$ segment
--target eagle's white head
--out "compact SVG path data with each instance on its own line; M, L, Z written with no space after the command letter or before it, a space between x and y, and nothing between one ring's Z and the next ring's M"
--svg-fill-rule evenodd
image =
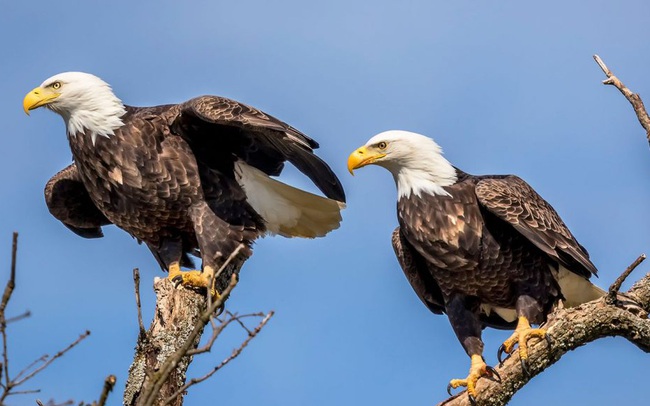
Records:
M457 180L456 169L443 157L441 147L430 138L413 132L394 130L380 133L371 138L366 144L353 152L348 158L348 168L351 173L356 169L370 164L374 164L384 167L392 173L396 183L399 197L408 197L412 194L420 197L423 192L435 195L450 195L443 187L454 184Z
M97 135L108 137L114 134L114 130L123 125L121 118L126 112L124 105L115 95L108 84L99 78L91 74L80 72L65 72L48 78L40 85L26 95L23 102L25 112L44 106L62 116L65 122L69 136L89 130L94 144Z

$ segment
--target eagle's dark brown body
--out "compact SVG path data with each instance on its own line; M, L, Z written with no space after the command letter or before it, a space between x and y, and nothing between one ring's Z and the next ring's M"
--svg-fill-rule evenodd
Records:
M441 148L432 139L416 133L400 130L391 130L377 134L350 154L347 165L350 171L372 164L384 167L394 176L398 194L397 210L399 225L391 237L396 256L410 284L424 304L435 314L446 313L457 337L472 361L467 378L450 380L448 390L466 386L471 404L475 404L476 384L480 377L498 378L496 370L486 364L483 354L482 330L487 326L515 330L497 351L499 360L503 353L512 354L517 346L522 366L526 370L529 338L549 338L545 329L530 326L546 319L554 304L561 300L565 306L573 306L602 297L603 291L588 281L597 272L586 251L577 241L552 207L523 180L513 175L471 176L459 170L443 157Z
M50 212L77 233L86 237L101 237L101 226L113 223L147 244L165 270L172 262L181 260L186 266L191 264L187 254L202 255L204 263L217 268L240 243L244 243L243 259L249 255L251 242L266 231L265 220L248 204L246 193L235 178L235 162L240 160L270 175L277 175L282 170L285 159L292 162L315 182L327 196L340 201L345 199L341 185L329 167L311 151L319 145L305 135L276 119L248 106L224 98L204 96L182 104L147 108L128 107L122 119L124 124L108 137L96 136L94 140L88 131L69 136L74 163L53 177L48 183L45 193Z
M394 248L407 277L420 298L435 313L447 313L461 342L469 353L475 353L483 344L469 337L480 337L480 330L486 326L513 328L516 320L505 320L493 312L485 312L486 308L495 307L516 310L536 324L544 321L553 304L563 297L559 284L553 273L561 265L586 278L596 271L586 252L577 242L554 210L522 180L514 176L471 176L459 171L457 183L443 188L450 195L413 194L398 201L398 217L400 226L393 235Z

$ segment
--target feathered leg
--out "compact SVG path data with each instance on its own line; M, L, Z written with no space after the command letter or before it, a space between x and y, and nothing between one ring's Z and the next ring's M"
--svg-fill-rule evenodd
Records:
M494 369L486 364L482 356L484 346L481 337L482 326L480 322L478 310L478 303L473 303L473 301L461 295L454 295L446 304L446 311L451 324L461 344L471 359L471 364L468 376L463 379L452 379L447 387L448 393L453 388L463 386L467 387L468 395L471 403L474 404L476 396L476 384L479 378L485 376L494 380L500 381L500 377Z
M504 352L509 355L513 353L515 346L518 345L520 359L523 371L529 375L528 364L528 348L527 343L530 338L545 338L550 346L550 338L545 329L531 327L530 322L539 323L543 320L542 306L534 299L530 296L526 295L521 295L517 300L516 305L516 309L518 316L518 323L514 332L499 348L497 357L501 365L502 362L501 357Z
M208 288L213 296L218 296L218 292L224 290L226 285L220 286L210 285L216 273L239 246L243 245L238 254L233 258L224 271L229 275L238 271L245 260L251 255L250 246L253 239L257 236L254 230L248 230L241 226L232 226L217 216L204 201L191 207L190 212L203 262L201 271L195 271L179 272L173 277L173 281L188 287L198 289L204 289Z
M159 246L148 246L153 255L163 270L167 270L169 274L168 279L173 280L180 272L180 266L194 266L191 260L187 255L183 253L183 247L181 238L165 238L160 242Z

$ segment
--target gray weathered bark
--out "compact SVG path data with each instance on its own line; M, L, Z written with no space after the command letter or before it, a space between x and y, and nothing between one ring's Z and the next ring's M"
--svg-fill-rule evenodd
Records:
M148 330L138 338L133 362L130 368L123 401L124 405L133 406L162 405L186 383L186 370L192 361L192 357L185 355L188 351L196 348L199 342L205 326L215 312L208 310L205 294L201 294L185 288L177 288L166 278L159 278L154 283L154 289L157 297L153 320ZM224 302L235 285L239 267L227 266L217 278L216 285L219 292L223 292ZM177 396L168 405L179 406L183 405L183 396ZM212 304L213 309L220 305L220 301Z

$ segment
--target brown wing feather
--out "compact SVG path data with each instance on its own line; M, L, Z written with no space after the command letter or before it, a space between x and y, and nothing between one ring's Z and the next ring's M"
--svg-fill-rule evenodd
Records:
M86 238L98 238L104 236L100 227L111 223L94 204L91 200L89 195L78 175L76 166L74 163L55 174L47 183L44 191L47 206L51 214L74 232L79 235Z
M314 140L287 124L257 109L230 99L214 96L201 96L179 105L179 114L171 127L189 142L198 158L210 166L214 167L237 158L245 161L270 175L277 175L282 171L284 161L289 161L312 180L315 184L327 197L344 202L345 196L341 183L328 165L312 152L319 146Z
M515 175L497 178L486 178L479 181L476 187L476 194L481 205L501 219L507 222L534 244L540 249L570 270L586 277L597 274L597 269L590 260L588 253L577 241L551 205L547 202L531 187L523 180Z
M407 279L418 296L422 301L433 313L440 314L444 313L444 300L440 288L431 275L426 261L410 244L402 235L400 231L400 227L397 227L392 234L392 244L396 255L402 269Z

